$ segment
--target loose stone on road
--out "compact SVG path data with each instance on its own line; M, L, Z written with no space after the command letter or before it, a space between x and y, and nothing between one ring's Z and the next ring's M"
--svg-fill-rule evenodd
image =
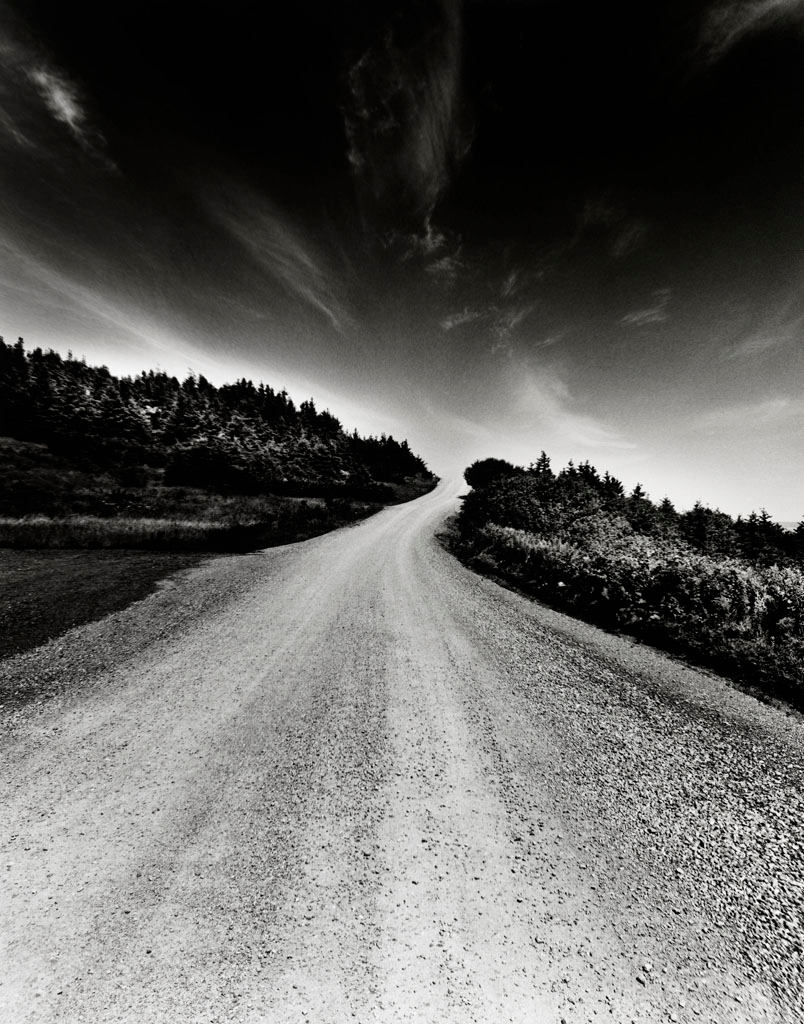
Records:
M332 535L250 555L208 561L137 605L0 666L7 679L55 679L60 695L19 713L2 735L2 862L0 1018L3 1022L365 1022L693 1022L753 1024L802 1020L802 868L802 726L703 673L549 611L470 573L442 548L434 534L456 502L457 487L442 483L434 493Z

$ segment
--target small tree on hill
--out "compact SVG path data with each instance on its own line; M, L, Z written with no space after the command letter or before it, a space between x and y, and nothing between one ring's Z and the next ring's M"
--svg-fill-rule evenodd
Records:
M545 451L542 450L538 459L528 467L528 473L538 476L553 476L550 460Z

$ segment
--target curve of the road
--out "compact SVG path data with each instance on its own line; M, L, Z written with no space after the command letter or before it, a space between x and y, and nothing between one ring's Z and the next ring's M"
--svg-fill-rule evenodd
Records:
M55 698L18 715L2 739L0 1022L135 1022L476 1022L708 1021L735 1024L801 1020L801 898L802 726L708 676L558 615L469 572L439 545L434 532L456 503L457 485L442 484L431 494L350 528L303 543L205 563L131 608L0 666L1 671L62 681Z

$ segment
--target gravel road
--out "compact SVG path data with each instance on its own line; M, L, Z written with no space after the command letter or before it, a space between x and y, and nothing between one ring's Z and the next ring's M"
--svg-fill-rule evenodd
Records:
M304 543L206 563L176 575L145 601L0 665L4 692L37 690L47 696L21 706L7 700L1 735L0 1021L139 1022L429 1022L705 1022L748 1024L804 1020L804 837L804 725L664 656L554 613L467 571L440 546L434 532L455 503L456 485L442 484L431 494L360 524Z

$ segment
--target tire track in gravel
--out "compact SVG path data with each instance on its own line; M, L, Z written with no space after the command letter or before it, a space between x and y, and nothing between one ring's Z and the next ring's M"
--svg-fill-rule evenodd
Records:
M7 677L59 674L59 697L20 716L3 744L0 1020L35 1021L405 1022L638 1021L786 1022L801 1019L795 955L801 904L785 881L800 867L801 727L705 675L539 607L470 573L439 547L432 531L454 503L455 488L443 484L435 493L333 535L189 571L142 603L22 658L1 663Z

